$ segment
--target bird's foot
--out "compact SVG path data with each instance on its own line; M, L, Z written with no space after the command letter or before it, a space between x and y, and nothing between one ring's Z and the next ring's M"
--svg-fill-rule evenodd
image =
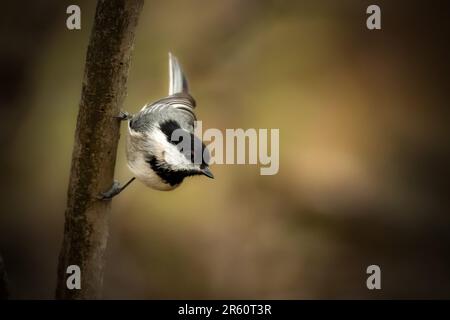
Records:
M124 111L120 111L119 114L119 115L113 117L121 121L123 121L130 120L133 116L129 113Z
M115 196L119 194L123 189L119 182L115 180L114 180L113 184L109 190L105 192L100 193L97 197L97 199L106 201L111 199Z

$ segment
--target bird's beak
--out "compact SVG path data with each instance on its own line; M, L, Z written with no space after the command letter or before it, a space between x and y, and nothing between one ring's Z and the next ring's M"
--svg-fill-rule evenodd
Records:
M210 178L214 179L214 175L213 174L208 167L205 167L205 168L201 170L202 174Z

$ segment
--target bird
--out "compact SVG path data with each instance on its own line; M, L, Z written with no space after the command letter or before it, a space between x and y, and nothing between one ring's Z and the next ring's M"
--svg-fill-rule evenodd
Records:
M169 51L169 88L168 96L146 105L137 113L133 115L122 111L116 118L122 121L128 121L128 128L126 146L127 165L134 176L126 184L122 185L116 180L109 190L98 195L101 200L109 200L121 192L136 179L152 189L167 191L173 190L182 184L185 178L198 175L203 175L210 178L215 178L209 167L210 153L200 138L194 134L195 124L197 118L194 112L196 102L189 92L188 82L177 58Z

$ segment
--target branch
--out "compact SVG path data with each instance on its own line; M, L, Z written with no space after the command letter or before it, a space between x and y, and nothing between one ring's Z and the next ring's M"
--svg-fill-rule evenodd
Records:
M64 237L59 259L56 294L57 299L93 299L100 298L105 264L105 251L107 244L110 201L101 201L96 198L101 192L109 189L113 183L114 171L120 126L120 122L113 117L118 115L126 95L126 84L136 25L143 5L143 0L114 0L108 1L100 0L97 5L94 23L87 52L85 71L76 129L65 219ZM67 270L68 265L79 265L81 272L81 290L66 288Z
M8 283L6 269L4 262L1 255L0 256L0 300L5 300L9 298Z

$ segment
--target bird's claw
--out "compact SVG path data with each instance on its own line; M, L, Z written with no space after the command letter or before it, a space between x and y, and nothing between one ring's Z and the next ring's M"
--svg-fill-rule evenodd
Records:
M132 118L132 115L127 112L123 111L121 111L120 110L119 115L113 117L121 121L123 121L128 120Z
M100 193L97 197L97 199L106 201L111 199L122 191L122 189L120 183L116 180L114 180L113 184L109 190L105 192Z

